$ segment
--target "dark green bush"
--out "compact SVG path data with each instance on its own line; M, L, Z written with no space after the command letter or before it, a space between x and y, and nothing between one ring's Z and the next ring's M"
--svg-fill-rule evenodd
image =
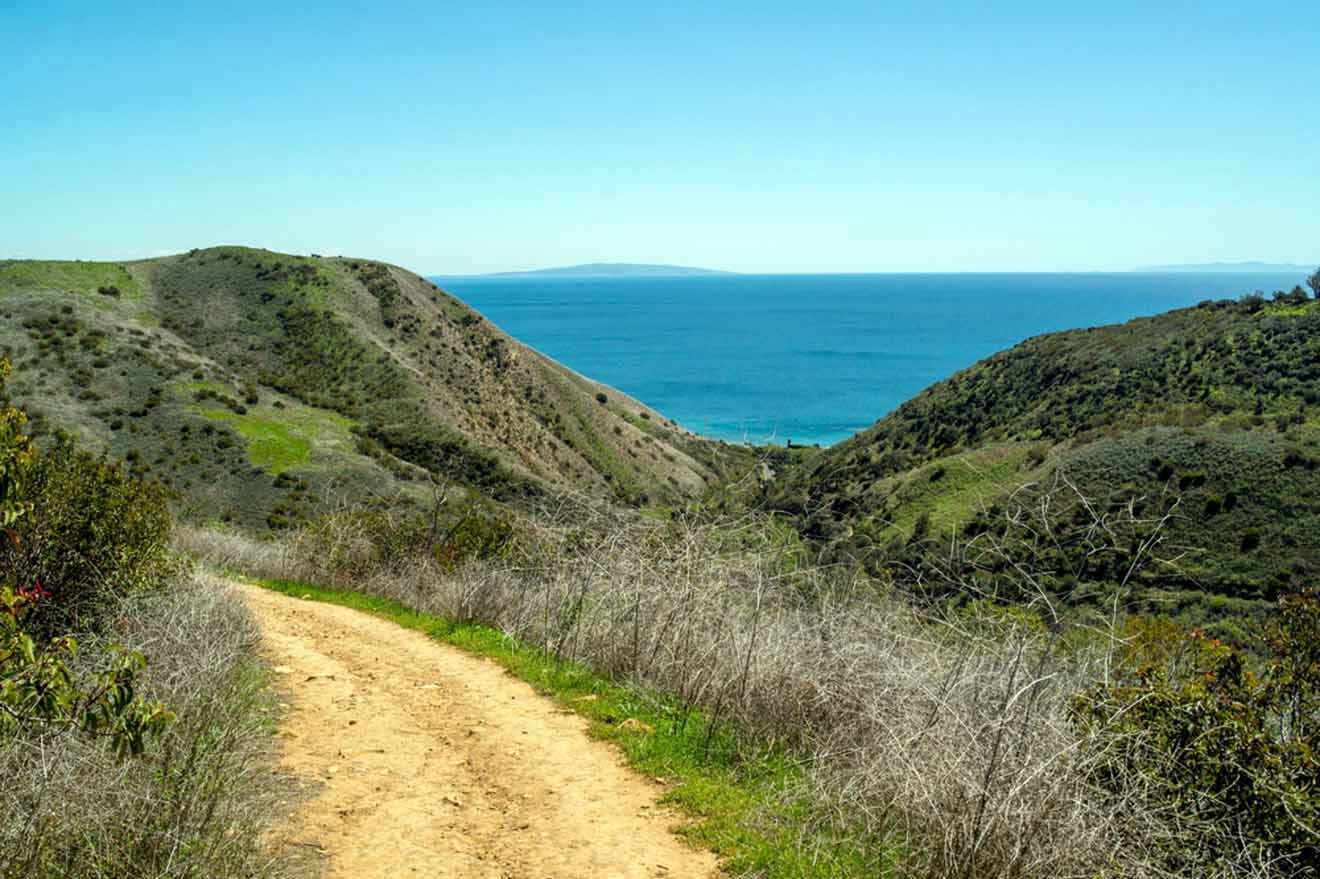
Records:
M484 493L500 501L528 500L539 497L541 490L534 481L514 471L491 451L472 442L451 428L435 423L423 407L413 401L397 401L387 407L379 406L369 413L362 427L354 429L398 458L421 467L442 478L480 489ZM359 451L369 447L360 443Z
M501 557L509 551L514 534L513 525L508 519L498 514L473 507L466 512L453 524L433 547L432 553L437 562L447 569L452 570L469 560L484 560Z
M15 540L5 541L0 550L0 569L21 572L26 583L39 583L48 596L31 616L32 630L48 635L98 626L98 614L122 597L168 581L176 572L169 550L171 520L164 487L130 478L120 466L61 441L35 461L27 474L25 492L32 510L13 525Z
M193 399L200 404L212 399L236 414L246 414L247 410L246 406L233 397L223 393L207 388L203 388L194 392ZM255 392L248 395L255 398Z
M395 311L401 297L401 289L397 281L384 265L376 263L369 263L354 267L360 281L372 296L377 299L383 319L388 327L392 325L395 315Z

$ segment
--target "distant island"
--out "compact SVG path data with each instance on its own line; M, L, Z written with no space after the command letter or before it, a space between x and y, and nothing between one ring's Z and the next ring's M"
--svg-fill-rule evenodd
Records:
M1139 272L1243 274L1292 273L1296 272L1309 273L1315 269L1315 264L1310 265L1287 263L1272 263L1260 261L1244 261L1242 262L1223 262L1165 265L1144 267L1133 270Z
M729 275L737 273L694 267L659 264L607 263L590 263L563 267L554 267L536 270L505 272L463 276L441 275L436 277L468 277L514 279L521 278L592 278L677 277Z

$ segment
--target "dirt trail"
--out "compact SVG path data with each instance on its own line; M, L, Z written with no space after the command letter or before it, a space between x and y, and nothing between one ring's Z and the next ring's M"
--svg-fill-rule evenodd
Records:
M521 879L594 879L598 877L708 877L719 875L713 855L688 848L667 830L678 818L657 805L658 786L628 771L610 745L588 739L585 721L553 704L491 662L439 644L423 635L348 608L296 599L254 587L241 587L262 625L268 654L285 681L292 703L281 725L283 770L311 784L311 795L275 841L322 854L327 877L469 877Z

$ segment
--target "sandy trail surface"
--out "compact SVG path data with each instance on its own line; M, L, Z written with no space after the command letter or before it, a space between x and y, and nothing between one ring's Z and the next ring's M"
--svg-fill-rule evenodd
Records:
M274 843L314 854L327 877L471 877L519 879L618 877L711 877L719 875L714 856L688 847L669 831L680 819L657 804L659 786L629 771L611 746L588 738L584 719L555 705L494 664L359 611L242 586L243 595L260 620L268 654L291 701L280 726L282 770L301 782L308 792L287 826L276 829Z

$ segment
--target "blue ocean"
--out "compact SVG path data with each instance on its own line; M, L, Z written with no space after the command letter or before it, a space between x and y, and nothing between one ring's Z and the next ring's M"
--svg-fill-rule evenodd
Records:
M862 430L925 387L1001 349L1040 333L1119 322L1215 298L1236 297L1254 290L1289 289L1303 279L1289 275L1124 273L1120 274L1016 274L730 275L664 278L436 278L437 282L520 340L589 377L617 387L698 433L725 440L830 445Z

